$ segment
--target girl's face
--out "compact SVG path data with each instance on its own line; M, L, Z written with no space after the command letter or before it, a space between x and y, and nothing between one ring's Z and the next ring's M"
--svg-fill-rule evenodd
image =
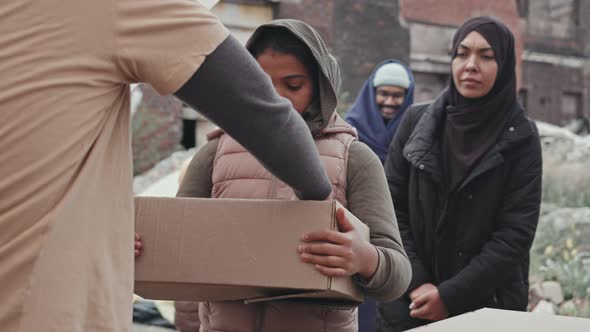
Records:
M269 75L278 94L290 100L295 110L301 114L306 110L313 101L315 88L314 85L314 79L302 62L300 62L295 55L275 51L271 49L266 49L263 53L259 54L256 59L264 71Z
M458 91L463 97L472 99L482 97L488 94L494 85L497 75L498 65L496 61L494 52L490 45L480 33L472 30L460 44L457 50L457 54L453 59L451 64L454 83Z

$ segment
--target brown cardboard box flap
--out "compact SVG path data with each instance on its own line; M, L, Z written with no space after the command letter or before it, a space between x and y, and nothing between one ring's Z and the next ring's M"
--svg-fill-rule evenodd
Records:
M361 302L358 297L330 290L323 291L313 291L282 295L271 297L255 298L243 301L247 304L270 301L285 300L296 300L299 302L319 306L341 308L353 308L358 306Z
M360 302L364 299L362 293L350 278L330 278L322 275L311 266L300 261L297 249L302 233L323 228L337 229L335 214L337 203L333 201L296 201L137 197L135 201L136 229L143 239L143 255L136 259L135 292L145 298L171 300L212 301L263 298L326 290L337 299L348 300L351 296ZM368 228L350 214L349 218L368 241Z

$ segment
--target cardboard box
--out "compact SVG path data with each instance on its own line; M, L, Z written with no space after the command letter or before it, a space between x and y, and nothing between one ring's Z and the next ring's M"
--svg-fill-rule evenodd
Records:
M590 331L590 319L559 316L537 313L522 312L503 310L485 308L479 310L454 317L411 330L409 331L424 332L471 332L475 331L480 332L520 332L524 331L545 332L554 332L558 331L571 332L586 332Z
M363 295L350 278L338 278L326 277L314 269L312 265L301 262L297 250L301 237L305 232L322 229L338 229L334 211L341 205L334 201L297 201L135 197L135 214L136 232L141 235L143 246L142 254L135 262L135 293L145 298L163 300L209 301L232 300L247 300L251 302L288 298L323 299L340 303L357 304L363 301ZM349 219L364 239L369 240L369 229L347 210Z

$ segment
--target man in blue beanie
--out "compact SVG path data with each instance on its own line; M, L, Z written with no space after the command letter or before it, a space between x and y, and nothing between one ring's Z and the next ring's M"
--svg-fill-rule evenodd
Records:
M346 115L345 120L357 129L360 141L368 145L378 156L383 164L387 156L388 149L400 121L407 108L413 103L414 79L410 70L398 61L389 60L379 64L361 89L353 105ZM376 311L376 302L368 298L359 308L359 332L366 332L375 331Z
M405 110L413 103L414 79L410 70L398 61L388 60L379 65L362 87L353 105L344 119L357 129L360 141L365 143L378 155L382 162L385 160L389 145Z

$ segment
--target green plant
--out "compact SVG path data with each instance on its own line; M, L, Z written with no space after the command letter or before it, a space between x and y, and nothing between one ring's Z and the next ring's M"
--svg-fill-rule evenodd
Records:
M538 272L541 266L549 259L556 262L566 262L586 251L590 251L590 224L584 223L578 223L571 219L575 212L562 214L556 213L564 210L559 210L554 207L548 207L544 205L536 234L536 237L531 250L531 270L533 273ZM561 228L555 225L568 221L569 225ZM580 219L580 216L575 217ZM572 211L579 211L575 209Z
M543 198L543 202L555 204L564 207L590 207L590 176L587 171L584 163L575 163L548 161L543 165L543 186L542 190Z
M550 204L542 204L541 216L535 240L531 250L531 264L530 268L531 280L536 281L546 281L550 280L557 281L561 285L565 301L557 310L558 314L565 315L590 318L590 309L588 304L590 300L590 267L587 262L590 258L590 225L586 221L587 217L586 208L577 209L565 208Z
M560 315L579 317L583 317L590 318L590 297L585 299L578 299L571 301L565 305L559 307L557 313Z
M550 203L565 207L590 207L590 189L590 183L584 181L579 185L572 185L559 178L546 176L544 179L544 184L542 193L543 197L543 202Z
M544 280L554 280L560 283L566 300L573 299L588 299L590 296L589 290L590 286L590 274L585 269L580 254L570 259L556 260L548 258L539 270Z

